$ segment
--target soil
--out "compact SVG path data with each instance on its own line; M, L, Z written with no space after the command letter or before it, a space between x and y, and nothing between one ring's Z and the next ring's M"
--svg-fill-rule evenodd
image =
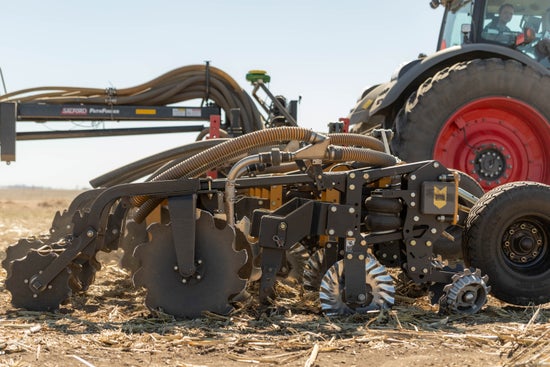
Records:
M475 315L441 315L430 305L426 296L414 299L403 296L396 297L396 306L388 312L330 318L323 315L314 294L304 292L299 284L293 284L289 281L277 283L277 299L270 306L260 306L253 296L228 316L205 314L203 318L191 320L177 320L168 315L148 310L144 304L145 290L133 288L130 274L118 265L120 252L101 255L102 268L96 275L96 280L85 293L75 295L55 312L33 312L15 308L10 304L11 296L4 286L6 271L0 268L0 366L245 366L249 365L284 366L483 366L550 366L550 304L530 307L515 307L491 298L481 312ZM4 258L5 249L22 238L47 232L56 210L66 208L77 192L39 189L0 189L0 259Z

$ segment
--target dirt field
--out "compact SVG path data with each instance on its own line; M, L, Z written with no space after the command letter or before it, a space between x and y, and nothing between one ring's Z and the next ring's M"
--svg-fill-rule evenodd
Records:
M133 288L128 274L117 266L116 253L102 258L103 268L97 275L95 282L85 294L73 296L70 302L54 313L43 313L14 309L10 303L10 293L4 288L5 270L0 268L0 366L236 366L261 365L302 366L513 366L550 366L550 306L521 308L509 306L492 299L480 314L472 316L440 316L425 298L413 299L398 297L392 312L328 319L321 314L317 303L312 295L301 296L300 286L279 284L277 288L280 297L272 307L260 307L253 300L227 317L210 314L199 320L175 320L167 315L151 313L143 304L144 292ZM56 211L68 206L76 191L0 189L0 260L4 257L4 249L21 238L46 232Z

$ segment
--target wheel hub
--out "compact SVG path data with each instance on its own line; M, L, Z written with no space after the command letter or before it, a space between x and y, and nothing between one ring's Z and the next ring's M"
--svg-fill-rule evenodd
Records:
M542 247L544 242L543 237L543 233L537 225L529 222L522 222L516 223L509 227L503 239L503 251L507 259L513 263L522 265L534 262L540 257Z
M475 174L481 179L487 181L495 181L500 179L505 174L506 168L506 157L502 154L503 148L499 149L496 147L485 148L482 146L475 156L474 163Z
M464 269L464 271L455 274L452 278L452 283L446 285L443 289L444 295L440 300L440 311L449 311L466 314L473 314L479 311L486 302L488 293L490 293L491 287L487 285L488 279L487 275L481 277L481 272L478 268L473 271L469 269Z
M468 173L477 180L484 189L488 190L505 183L515 181L534 181L550 183L550 173L548 162L550 151L550 124L545 116L532 106L514 98L495 96L497 97L485 97L470 101L457 110L443 125L434 144L433 157L444 165Z

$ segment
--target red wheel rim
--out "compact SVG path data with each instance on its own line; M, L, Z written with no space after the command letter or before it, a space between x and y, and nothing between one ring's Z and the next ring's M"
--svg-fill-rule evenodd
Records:
M503 97L488 97L473 101L461 107L443 126L437 138L434 149L434 158L447 166L467 173L476 179L486 191L505 182L528 180L550 184L550 125L547 119L533 107L516 99Z

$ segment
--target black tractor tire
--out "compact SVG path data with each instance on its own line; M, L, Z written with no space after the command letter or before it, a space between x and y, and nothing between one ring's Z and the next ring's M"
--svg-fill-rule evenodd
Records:
M391 143L393 153L403 160L411 162L435 158L446 166L468 173L487 190L507 182L528 180L550 184L550 104L547 99L550 92L550 76L544 75L525 65L513 60L491 59L476 59L455 64L440 71L420 85L401 108L394 121L395 135Z
M500 300L517 305L542 304L550 301L550 186L532 182L515 182L500 186L486 193L472 208L467 218L465 227L466 265L472 267L481 269L482 273L489 275L489 284L492 288L492 294Z

